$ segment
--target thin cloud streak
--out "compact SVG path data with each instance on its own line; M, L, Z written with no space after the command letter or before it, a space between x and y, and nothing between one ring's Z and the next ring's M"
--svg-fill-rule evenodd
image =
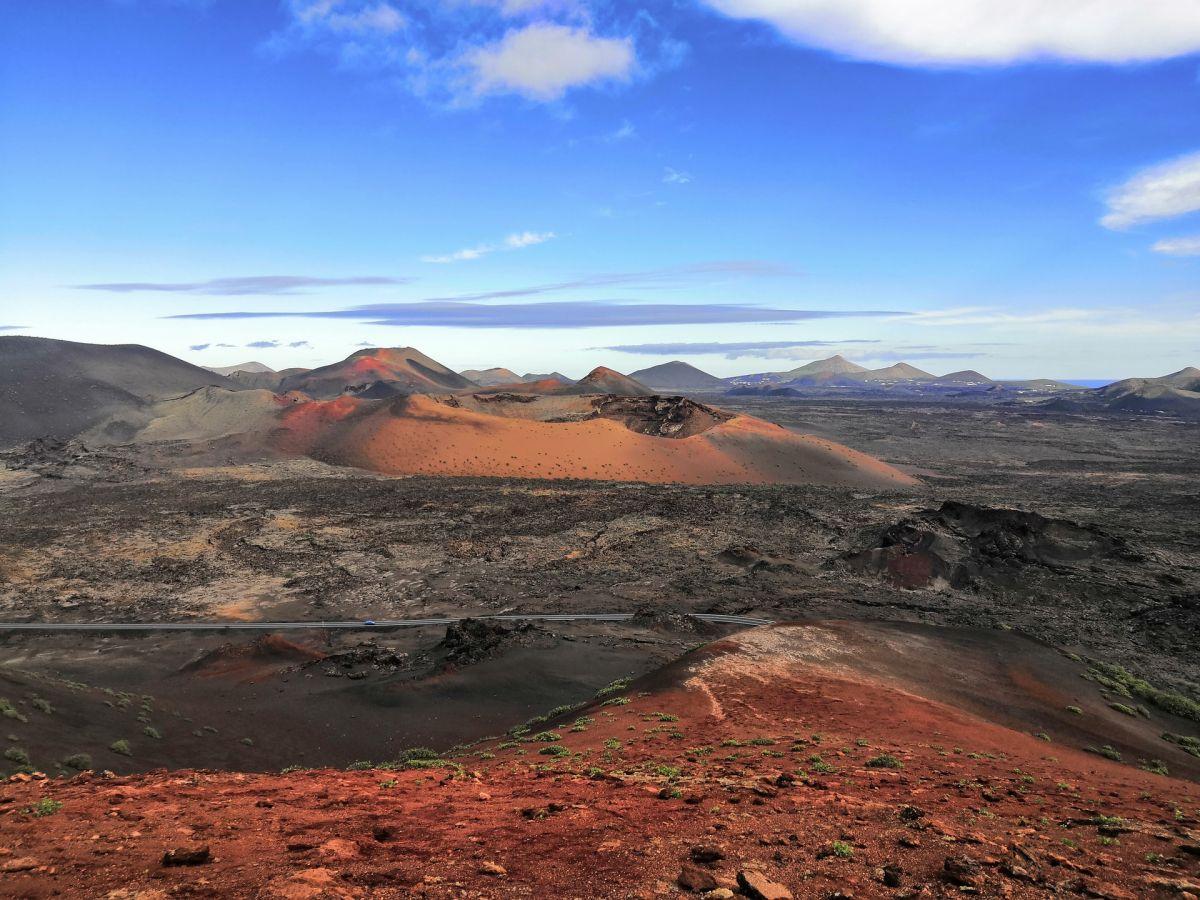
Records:
M768 352L793 348L818 348L837 347L854 344L869 344L880 343L875 340L850 340L840 341L809 340L801 341L719 342L678 342L630 344L588 348L592 350L605 350L638 355L661 356L684 355L724 355L729 360L744 357L767 357Z
M849 311L781 309L732 304L650 304L603 301L553 302L518 304L489 304L454 301L428 301L411 303L379 304L327 311L233 311L183 314L167 317L173 319L225 320L288 317L356 320L371 325L477 328L558 329L659 325L789 322L811 320L862 317L897 317L905 313L883 310L857 310Z
M284 275L269 276L251 276L223 278L193 282L126 282L86 284L74 285L76 289L122 293L151 292L197 294L224 296L263 295L288 295L304 293L301 288L313 287L402 285L410 283L414 279L383 276L355 276L336 278Z

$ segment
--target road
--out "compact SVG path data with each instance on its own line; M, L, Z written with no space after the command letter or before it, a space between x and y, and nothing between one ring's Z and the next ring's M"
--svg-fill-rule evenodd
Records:
M633 618L633 613L576 613L572 614L513 614L390 620L258 622L226 621L190 622L48 623L32 622L26 623L0 622L0 631L175 631L256 630L275 631L310 629L385 630L408 627L445 626L466 618L487 619L505 621L578 621L623 622ZM693 617L706 622L751 627L772 624L771 620L744 616L696 613Z

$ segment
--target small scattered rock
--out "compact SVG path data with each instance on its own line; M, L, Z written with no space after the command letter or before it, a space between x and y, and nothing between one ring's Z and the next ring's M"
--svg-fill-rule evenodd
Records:
M706 845L698 845L692 847L689 853L690 857L694 862L706 865L711 865L725 858L725 854L721 849L714 846Z
M477 871L481 874L496 877L502 877L507 875L507 870L502 866L494 862L486 861L479 866Z
M793 896L787 888L770 880L761 872L754 870L743 870L738 872L737 881L742 893L753 900L792 900Z
M902 886L903 871L898 865L892 864L888 864L883 867L882 874L882 881L884 885L893 888L897 888Z
M208 846L193 848L176 848L164 852L161 862L163 866L191 866L205 864L211 862L211 854Z
M676 880L680 887L686 890L699 893L715 890L719 885L714 876L708 871L696 865L684 863Z
M944 862L943 869L943 878L954 886L977 888L981 886L983 882L980 865L974 860L967 856L947 857Z

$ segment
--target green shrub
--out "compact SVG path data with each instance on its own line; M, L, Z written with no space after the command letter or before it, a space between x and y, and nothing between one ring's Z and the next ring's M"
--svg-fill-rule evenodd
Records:
M15 720L24 723L28 721L27 717L20 712L7 698L0 698L0 713L3 717Z
M162 740L162 733L152 725L146 725L143 729L143 734L146 736L156 740Z
M14 746L7 749L4 754L4 758L19 765L30 765L30 759L27 753L24 749Z
M128 741L124 739L118 739L108 746L112 752L129 757L133 756L132 748Z
M36 818L46 817L59 811L64 806L62 802L47 797L40 800L31 807L24 809L26 814Z
M69 756L63 759L62 764L64 767L82 771L87 770L92 768L92 760L89 754L83 753L78 753Z
M51 704L43 698L35 697L30 701L30 705L35 709L46 714L53 714L54 710Z
M882 754L868 760L865 764L868 768L898 769L903 768L903 763L897 758L890 754Z

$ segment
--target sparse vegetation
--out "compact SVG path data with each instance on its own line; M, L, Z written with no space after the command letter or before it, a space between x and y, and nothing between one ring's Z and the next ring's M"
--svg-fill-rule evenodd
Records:
M1159 689L1143 679L1130 673L1119 665L1100 661L1089 661L1089 668L1082 676L1110 691L1125 697L1141 699L1170 714L1200 722L1200 704L1193 699L1172 691Z
M162 734L158 729L151 725L147 724L143 729L143 734L148 737L157 740L162 740Z
M1098 748L1093 746L1089 746L1085 749L1090 752L1100 755L1108 759L1118 762L1122 761L1122 754L1110 745L1104 745Z
M92 768L92 760L91 756L85 753L77 753L66 757L62 761L63 767L81 771L87 770Z
M22 765L26 766L30 765L30 759L26 751L18 747L14 746L8 748L3 755L5 759L18 765Z
M0 698L0 713L3 717L15 720L24 723L28 721L27 717L23 714L6 698Z
M881 754L868 760L865 764L868 768L897 769L903 768L903 763L896 756L889 754Z
M53 714L54 710L51 704L41 697L34 697L30 702L30 706L39 711L48 715Z
M40 800L32 806L25 809L25 814L36 818L40 818L52 815L58 812L63 806L62 802L47 797Z
M133 755L132 748L129 742L124 739L118 739L109 745L109 749L113 752L123 756L132 757Z
M1186 752L1194 756L1200 757L1200 737L1174 734L1169 732L1162 735L1162 739L1179 746Z

